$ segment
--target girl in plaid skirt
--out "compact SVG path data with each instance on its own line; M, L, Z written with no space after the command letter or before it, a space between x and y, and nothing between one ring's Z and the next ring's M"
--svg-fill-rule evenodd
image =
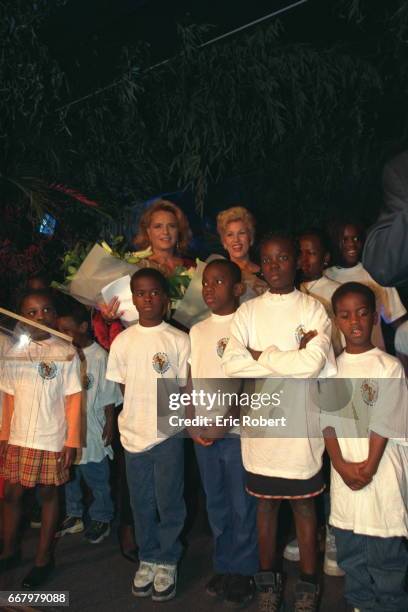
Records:
M69 479L69 468L75 457L75 449L80 447L80 405L81 391L78 360L69 344L35 327L29 329L30 342L24 349L17 343L10 350L0 385L4 392L2 418L0 433L0 457L4 461L0 475L5 479L4 504L4 544L0 559L0 573L18 565L20 561L20 551L17 544L18 529L21 515L22 496L25 488L39 486L42 503L40 539L34 566L23 581L24 588L36 588L44 582L54 567L52 549L59 512L57 486L64 484ZM56 328L56 315L52 295L46 290L29 290L21 299L20 312L24 317L51 328Z

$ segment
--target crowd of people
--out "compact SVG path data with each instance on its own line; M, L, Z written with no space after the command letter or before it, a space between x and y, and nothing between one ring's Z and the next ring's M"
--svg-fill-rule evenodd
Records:
M284 599L283 561L278 548L278 516L282 500L289 500L297 538L288 542L283 556L300 562L300 573L295 590L295 611L312 612L319 609L319 539L325 543L324 571L331 576L345 575L345 598L353 610L402 612L408 609L407 575L408 559L408 394L404 369L394 350L389 326L404 336L407 313L396 289L379 286L361 264L365 229L351 220L334 225L327 234L320 229L308 229L297 236L275 231L256 241L254 216L240 205L219 213L216 225L227 256L211 257L202 272L202 296L210 315L185 331L171 319L168 278L179 265L194 265L183 256L191 237L187 218L175 204L159 199L142 214L136 245L151 250L131 279L132 300L138 312L138 323L125 327L120 319L121 307L117 298L93 312L75 300L61 300L37 279L32 279L18 300L19 323L30 335L23 348L14 335L0 337L4 346L0 385L2 400L0 439L3 544L0 556L0 573L20 564L19 529L24 491L35 488L41 508L40 536L34 565L22 583L25 588L38 588L47 582L54 568L54 538L84 531L89 542L99 544L109 535L115 508L109 483L111 466L117 462L121 485L117 501L123 530L122 551L139 565L131 584L133 596L163 602L176 596L178 563L184 549L180 537L186 518L184 487L184 439L187 434L193 441L214 544L213 575L206 586L207 596L222 598L228 606L242 607L257 597L260 612L279 611ZM337 410L329 393L329 409L312 409L313 381L348 380L347 400ZM268 428L259 427L261 412L256 412L258 425L245 425L244 395L258 398L266 394L275 402L266 409ZM168 398L187 398L177 415L186 427L161 427L173 415ZM81 479L93 494L88 509L82 498ZM121 442L112 454L116 417ZM62 522L58 492L63 486L65 495ZM55 329L72 338L72 345L52 333ZM194 396L210 398L207 403L192 401ZM31 342L42 357L32 357ZM257 246L258 262L250 255Z

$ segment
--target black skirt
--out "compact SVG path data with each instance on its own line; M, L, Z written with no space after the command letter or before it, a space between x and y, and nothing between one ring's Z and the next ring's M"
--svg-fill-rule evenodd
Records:
M246 472L246 489L248 493L258 498L273 499L298 499L312 497L316 496L323 492L325 485L322 469L317 474L307 480L273 477Z

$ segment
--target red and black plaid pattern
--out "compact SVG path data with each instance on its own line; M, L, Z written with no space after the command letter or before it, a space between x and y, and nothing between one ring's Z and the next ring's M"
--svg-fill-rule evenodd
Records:
M27 448L8 444L4 464L0 474L6 480L13 484L18 483L25 487L33 487L38 484L49 485L61 485L66 483L69 479L69 470L63 469L61 453L43 450Z

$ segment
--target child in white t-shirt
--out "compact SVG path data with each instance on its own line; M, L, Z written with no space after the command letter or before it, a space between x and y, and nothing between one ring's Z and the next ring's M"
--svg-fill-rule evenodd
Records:
M21 513L21 502L24 488L38 485L42 503L40 541L33 568L23 581L23 587L34 588L42 585L54 568L52 549L59 510L57 486L67 483L69 476L69 468L75 458L75 449L80 447L80 412L81 390L78 359L72 346L38 328L30 327L30 341L24 349L17 343L10 349L4 370L4 379L1 383L4 392L2 421L0 433L1 451L5 455L3 473L6 482L4 512L4 546L0 558L0 571L5 571L20 563L20 553L17 547L17 536ZM30 290L21 298L20 314L36 323L55 328L57 321L52 295L46 290Z
M221 596L230 606L243 606L254 596L253 575L259 570L256 528L256 502L245 490L245 473L242 463L239 430L239 414L231 415L231 408L238 407L241 383L238 379L226 379L220 362L229 339L231 322L245 288L242 281L240 268L230 260L215 259L205 267L202 280L202 297L212 313L209 318L193 326L190 332L191 348L191 370L193 386L196 390L216 394L220 391L237 400L233 406L222 401L211 406L210 410L205 407L200 411L196 408L195 415L201 414L215 423L199 434L193 434L197 459L206 496L208 516L214 539L214 574L206 586L207 593L212 596ZM231 428L231 419L237 422L237 426ZM216 418L223 420L217 424Z
M307 602L308 610L317 610L319 591L317 577L317 535L316 516L313 498L323 492L322 457L324 447L323 438L309 434L308 389L305 383L292 381L285 386L281 378L311 378L319 376L323 370L329 375L328 365L330 360L334 371L334 357L331 347L331 324L324 308L317 300L294 289L294 284L298 255L295 240L279 233L262 240L260 248L262 272L270 291L242 305L236 312L231 327L230 340L224 353L223 361L224 371L228 376L258 378L278 377L278 381L266 380L264 388L286 389L278 411L283 411L291 425L292 437L282 425L281 431L269 429L262 437L255 430L246 435L245 428L241 434L243 461L247 474L247 491L258 498L258 540L261 570L255 577L262 606L278 610L283 598L281 561L277 553L277 529L279 508L282 499L289 499L294 514L297 538L299 542L301 577L296 587L296 609L301 609Z
M375 281L361 263L361 257L364 241L364 232L362 227L356 223L340 223L333 229L334 255L336 265L330 267L324 272L328 278L341 284L348 282L359 282L371 288L376 296L377 309L379 316L373 327L373 344L382 350L385 350L385 344L381 326L381 319L387 324L391 324L394 329L398 328L407 313L399 297L398 291L394 288L383 287Z
M73 467L71 480L65 485L66 517L63 521L59 535L84 531L83 519L84 509L82 498L81 479L85 481L91 491L93 499L88 511L91 521L85 532L86 539L93 544L99 543L109 535L114 512L109 483L110 473L108 458L113 459L111 444L113 436L114 418L114 407L122 402L119 384L106 380L107 353L102 347L91 339L89 334L90 323L88 310L81 304L74 302L65 307L59 314L58 325L60 331L72 337L81 363L81 372L83 417L83 444L79 459Z
M408 448L406 440L408 417L408 391L403 368L398 360L375 347L371 340L372 329L376 322L375 295L369 288L359 283L343 284L334 294L332 300L337 323L346 338L346 349L338 358L338 376L350 390L342 408L336 412L322 416L325 441L332 465L330 522L335 529L339 565L345 572L345 596L350 604L361 610L401 612L408 609L408 595L406 581L408 562L407 538L408 534Z
M138 545L140 564L133 581L132 592L137 598L152 595L153 601L167 601L176 595L177 566L182 550L180 535L185 519L185 507L183 495L184 479L184 440L176 435L168 437L158 435L158 416L166 406L160 402L161 394L177 393L187 384L190 343L187 335L163 321L169 302L167 281L160 272L151 267L137 271L131 278L131 287L133 302L139 313L139 322L117 336L111 346L108 362L107 378L123 385L124 405L118 419L121 441L125 451L127 477Z

